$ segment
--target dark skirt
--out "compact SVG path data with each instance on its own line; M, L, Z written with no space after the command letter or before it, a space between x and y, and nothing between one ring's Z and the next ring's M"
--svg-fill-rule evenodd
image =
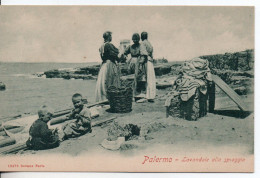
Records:
M118 66L118 65L113 62L112 62L109 60L106 61L107 65L107 73L105 82L106 86L106 90L107 89L111 86L118 87L120 87L120 70Z
M45 139L38 137L33 137L28 139L26 143L27 147L30 149L37 150L41 150L54 148L59 146L60 143L58 135L54 134L56 135L52 135L49 139Z

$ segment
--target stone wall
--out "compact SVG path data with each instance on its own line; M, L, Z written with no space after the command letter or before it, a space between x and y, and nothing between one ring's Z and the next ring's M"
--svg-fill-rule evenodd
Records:
M248 50L242 51L241 52L229 53L212 55L200 56L200 58L205 59L207 59L209 62L209 67L211 68L225 70L243 71L252 70L254 67L254 50L252 49Z

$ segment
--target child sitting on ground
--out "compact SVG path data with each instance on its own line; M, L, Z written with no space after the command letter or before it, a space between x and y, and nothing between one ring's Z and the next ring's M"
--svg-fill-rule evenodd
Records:
M71 122L65 125L62 129L64 133L63 141L65 139L77 137L83 135L87 133L91 133L92 132L91 125L91 114L88 108L83 104L82 95L78 93L77 93L72 96L72 100L74 107L74 108L69 116L69 119L76 119L76 121Z
M59 146L59 140L56 129L49 129L47 123L50 119L51 119L52 115L47 106L43 106L39 109L38 113L39 119L38 119L34 122L30 128L29 133L30 136L26 143L26 144L29 149L38 150L54 148Z

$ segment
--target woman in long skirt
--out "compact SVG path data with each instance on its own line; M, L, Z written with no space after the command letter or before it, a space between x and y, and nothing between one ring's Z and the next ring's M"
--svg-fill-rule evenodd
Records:
M102 61L102 63L98 76L95 93L96 102L102 101L106 99L107 99L107 89L111 86L119 87L120 85L120 74L119 69L116 62L120 59L118 58L119 50L111 43L112 39L112 32L107 31L103 34L104 42L102 45L99 50Z
M140 93L145 92L145 87L146 79L142 76L147 72L144 72L144 70L140 64L139 65L140 57L140 42L139 44L140 39L140 35L138 33L134 33L132 36L133 44L127 47L124 53L125 57L126 56L129 54L131 54L131 58L129 62L128 67L129 74L135 74L133 86L133 96L139 95Z
M141 57L140 63L143 63L143 67L145 72L146 72L146 82L147 80L146 87L146 99L148 99L148 101L153 101L156 95L156 81L154 68L153 63L153 48L151 44L148 40L148 33L146 32L142 32L141 35L142 42L140 47L140 51Z

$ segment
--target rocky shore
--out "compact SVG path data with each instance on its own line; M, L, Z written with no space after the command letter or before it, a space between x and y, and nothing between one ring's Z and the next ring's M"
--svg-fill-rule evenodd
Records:
M89 66L81 68L69 69L57 69L46 71L42 74L34 74L40 77L45 74L46 78L54 78L73 79L71 78L78 79L89 80L96 79L100 68L100 65L96 65L92 66ZM171 65L167 64L159 64L155 66L155 72L156 76L159 76L170 73L171 71ZM125 64L120 64L121 71L121 75L123 76L128 75L127 69L127 65Z
M200 58L207 59L212 73L218 75L240 95L245 95L249 93L253 93L254 77L254 50L249 50L239 52L211 55L200 56ZM80 68L62 69L57 69L46 71L42 73L33 74L39 77L46 76L46 78L53 78L74 79L93 80L97 79L97 76L101 65L94 65ZM155 72L157 80L157 89L164 89L172 86L173 83L181 69L183 62L178 61L176 62L167 62L167 58L162 62L159 61L161 60L157 60L154 65ZM122 78L132 80L134 76L128 75L127 66L126 64L120 64Z

